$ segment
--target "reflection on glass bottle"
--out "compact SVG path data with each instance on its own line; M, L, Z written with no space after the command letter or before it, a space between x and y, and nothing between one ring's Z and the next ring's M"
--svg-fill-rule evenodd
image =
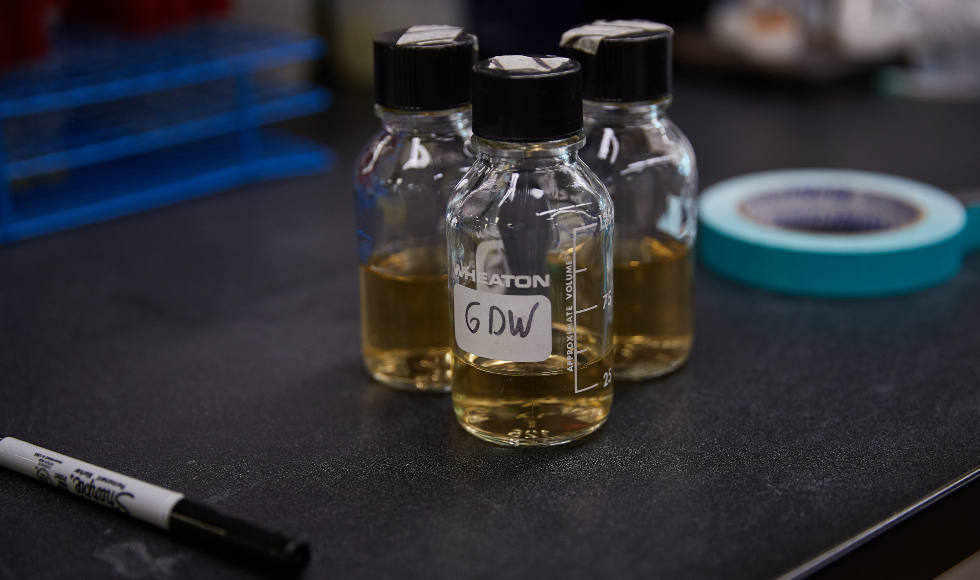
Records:
M584 113L587 144L580 155L605 184L616 207L615 271L615 370L617 379L639 380L660 376L677 368L688 359L693 339L693 312L694 246L696 231L697 172L693 148L681 132L664 114L671 101L671 28L649 21L599 21L566 32L561 43L582 63L585 89Z
M447 391L450 387L450 338L445 239L445 207L452 190L472 161L466 147L470 136L469 73L475 58L475 38L459 28L444 26L417 26L381 34L374 41L376 109L383 125L363 149L354 166L359 246L362 351L366 368L376 380L391 386L412 390Z
M612 399L612 206L603 185L578 158L577 151L583 144L579 66L574 61L556 57L502 56L478 63L473 77L475 162L450 199L447 228L454 337L453 356L453 401L458 420L471 433L490 442L511 445L555 445L583 437L598 428L607 418Z

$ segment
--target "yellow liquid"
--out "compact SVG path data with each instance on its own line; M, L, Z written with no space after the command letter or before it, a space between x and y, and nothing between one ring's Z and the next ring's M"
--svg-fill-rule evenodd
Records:
M584 437L599 428L607 418L613 399L611 327L606 332L607 316L603 279L605 275L601 240L587 236L577 247L575 267L584 271L576 275L575 308L581 310L596 307L577 315L577 347L580 352L576 356L577 374L568 370L568 343L566 278L571 269L571 249L556 253L547 258L552 285L546 290L552 305L552 355L542 362L516 362L483 358L454 347L452 396L457 419L466 430L480 438L498 444L518 446L545 446L562 444Z
M367 265L360 265L361 325L362 351L367 370L376 380L393 387L411 390L445 392L451 387L451 361L450 346L452 331L450 323L445 248L440 246L426 246L404 250L398 253L373 256Z
M484 359L467 353L453 359L454 380L453 401L458 420L466 430L480 438L495 443L509 445L557 445L580 438L598 429L607 418L613 397L611 368L612 356L601 357L594 351L579 354L578 381L581 388L598 385L576 394L572 373L567 372L565 356L552 356L544 362L520 363ZM560 329L562 341L565 330Z
M688 359L693 339L693 322L692 303L694 263L692 251L682 242L668 238L660 239L645 237L641 240L617 240L615 248L614 275L614 366L617 380L640 380L656 377L668 373L682 365Z

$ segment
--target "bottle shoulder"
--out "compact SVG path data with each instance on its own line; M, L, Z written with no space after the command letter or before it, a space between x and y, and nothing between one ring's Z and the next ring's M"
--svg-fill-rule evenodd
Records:
M639 124L635 123L619 125L596 122L587 123L585 128L586 144L580 152L582 158L599 176L614 171L619 174L623 171L633 172L655 166L673 166L684 172L693 172L696 162L694 150L690 142L678 126L669 117L663 116L650 122Z
M606 216L611 218L612 202L602 181L579 159L566 162L525 164L497 163L479 157L457 185L449 202L448 213L461 218L495 219L500 215L545 218L570 206L576 206L574 212L584 217L595 218Z
M469 145L469 131L433 133L402 131L393 131L381 126L362 148L355 161L353 169L355 183L366 185L370 182L384 182L400 180L410 182L425 182L442 177L456 180L474 160Z
M692 164L696 164L696 159L694 149L686 135L670 118L664 116L664 126L671 142L676 143L679 148L689 157Z

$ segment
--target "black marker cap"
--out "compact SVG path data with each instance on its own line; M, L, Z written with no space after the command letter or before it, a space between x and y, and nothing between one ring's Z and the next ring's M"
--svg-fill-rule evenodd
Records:
M413 111L431 111L451 109L470 104L470 71L477 58L477 41L475 36L458 27L435 25L424 25L385 32L374 38L374 56L375 102L382 107Z
M490 140L521 142L534 142L556 140L571 136L583 129L581 77L581 68L576 61L558 56L510 55L496 57L479 62L473 69L473 117L472 126L474 134Z
M669 26L651 21L636 20L598 21L569 30L562 37L560 46L581 63L583 73L583 95L585 99L598 101L627 102L654 100L670 95L672 88L672 43L673 31Z
M168 523L171 532L192 544L204 546L224 556L249 565L263 571L287 578L297 577L307 564L310 554L309 546L306 541L263 529L238 519L224 515L209 507L185 498L177 502L171 512Z

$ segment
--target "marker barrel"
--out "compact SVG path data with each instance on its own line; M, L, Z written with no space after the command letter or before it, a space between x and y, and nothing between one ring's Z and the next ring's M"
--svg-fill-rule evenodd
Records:
M0 465L94 502L168 530L195 545L202 545L226 555L274 572L297 573L305 566L309 558L309 548L307 542L263 529L243 521L226 516L206 506L187 499L181 494L10 437L0 438Z

